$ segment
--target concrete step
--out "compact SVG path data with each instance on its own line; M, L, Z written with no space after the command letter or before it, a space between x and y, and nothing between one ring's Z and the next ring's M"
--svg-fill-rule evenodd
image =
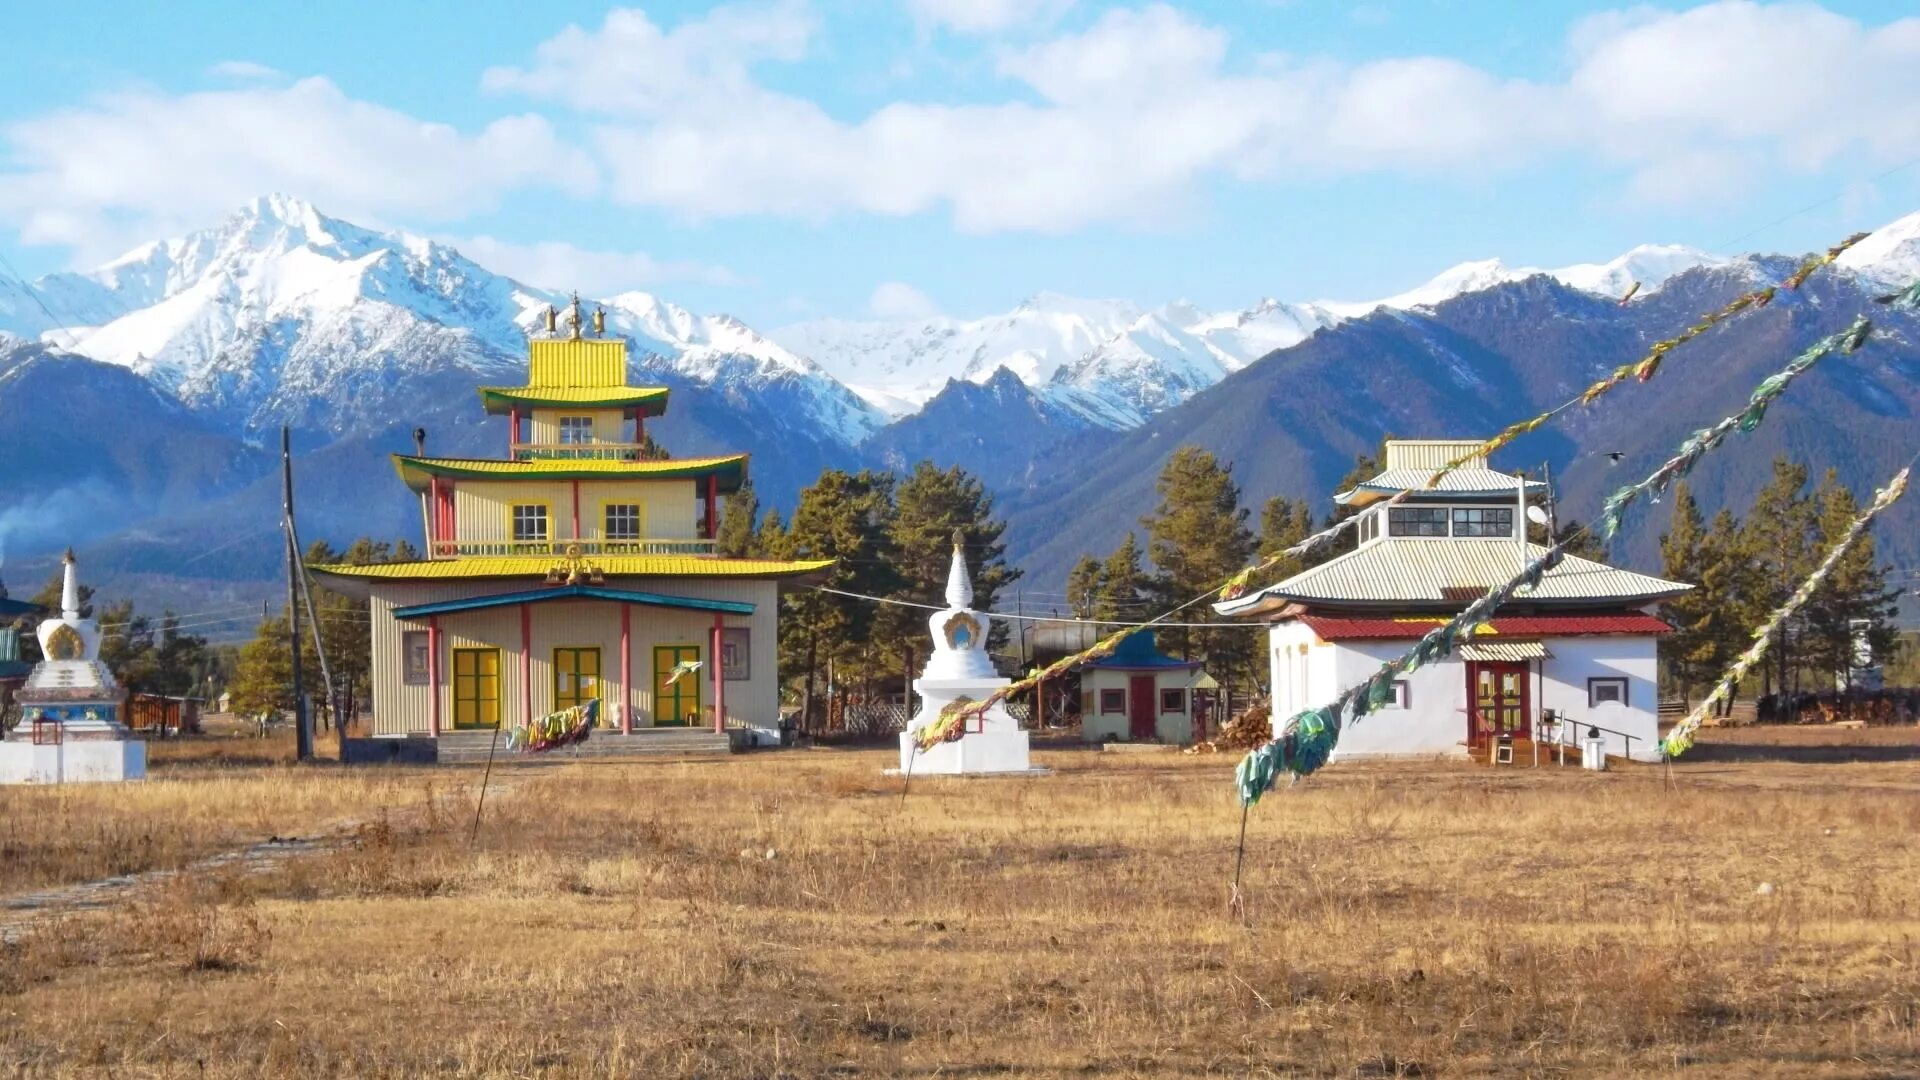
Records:
M388 760L421 763L468 764L485 762L491 753L497 764L588 759L647 758L669 756L725 755L732 752L732 740L728 733L716 733L708 729L667 728L639 730L629 735L597 731L584 743L531 755L508 751L504 733L497 740L493 732L468 731L446 734L434 739L382 740L353 740L357 745L356 759L368 763Z

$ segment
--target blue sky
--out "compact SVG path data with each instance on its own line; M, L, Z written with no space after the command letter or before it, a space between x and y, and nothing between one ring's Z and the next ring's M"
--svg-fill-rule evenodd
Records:
M285 190L345 219L450 239L486 264L551 287L642 288L703 311L729 311L765 328L810 316L1002 311L1038 290L1235 308L1263 297L1363 299L1399 291L1469 258L1548 266L1607 259L1640 242L1682 243L1717 251L1805 251L1920 208L1920 25L1906 3L1623 5L1283 0L1126 5L1061 0L757 0L729 5L343 3L30 6L10 12L11 55L0 71L0 247L25 274L97 263L139 242L211 223L253 194Z

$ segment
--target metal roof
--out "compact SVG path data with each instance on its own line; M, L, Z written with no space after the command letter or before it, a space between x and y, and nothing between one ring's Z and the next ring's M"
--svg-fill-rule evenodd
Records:
M1344 505L1369 503L1405 490L1427 491L1433 494L1516 496L1519 477L1487 468L1462 467L1446 473L1429 489L1438 469L1398 468L1385 470L1348 491L1336 494L1334 502ZM1539 481L1527 480L1527 489L1530 495L1545 492L1548 486Z
M669 389L660 387L575 387L526 386L522 387L480 387L479 391L485 411L495 414L504 413L515 407L544 408L590 407L597 408L624 408L628 413L654 417L663 415L667 407Z
M395 618L408 619L465 611L569 599L596 599L651 606L714 612L725 614L751 615L756 608L752 603L686 597L585 585L576 585L449 600L396 608L392 613Z
M1529 642L1479 642L1460 645L1456 651L1462 660L1480 662L1518 662L1527 660L1552 658L1552 654L1539 641Z
M713 457L638 461L592 458L545 458L529 461L490 459L433 458L393 454L396 469L410 490L425 491L430 475L475 479L676 479L718 475L720 493L736 492L745 479L748 455L740 454Z
M799 576L832 567L833 560L782 561L687 555L618 555L590 558L587 562L607 577L648 576L710 578L774 578ZM330 564L309 566L314 572L338 577L395 580L447 580L519 577L544 578L560 559L542 556L501 556L429 560L361 565Z
M1599 612L1592 613L1497 616L1475 629L1476 636L1554 637L1621 634L1666 634L1674 628L1657 617L1640 612ZM1324 641L1367 639L1416 639L1446 621L1446 617L1356 617L1309 614L1297 615L1300 622L1312 629L1317 637Z
M1327 603L1406 603L1463 605L1512 578L1521 569L1517 545L1499 541L1432 538L1390 538L1376 542L1239 599L1214 605L1224 615L1258 614L1274 611L1276 599ZM1647 602L1688 592L1692 586L1567 555L1560 564L1547 571L1538 587L1518 593L1514 599L1529 602ZM1528 562L1542 557L1548 549L1530 542L1525 548Z

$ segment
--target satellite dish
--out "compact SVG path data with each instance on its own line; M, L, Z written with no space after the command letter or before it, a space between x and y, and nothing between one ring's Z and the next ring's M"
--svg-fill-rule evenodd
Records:
M1526 517L1533 524L1544 526L1548 525L1550 521L1548 514L1539 505L1529 505L1526 509Z

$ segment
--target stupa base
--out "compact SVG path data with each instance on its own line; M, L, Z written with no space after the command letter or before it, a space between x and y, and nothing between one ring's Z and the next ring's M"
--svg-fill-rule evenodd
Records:
M1028 732L1016 729L973 732L956 741L939 743L929 750L918 750L913 732L900 734L900 772L914 776L935 775L1035 774L1030 758Z
M118 782L144 779L146 774L146 744L138 740L110 739L73 739L55 743L36 744L30 741L12 740L0 742L0 784L49 784L87 782Z

